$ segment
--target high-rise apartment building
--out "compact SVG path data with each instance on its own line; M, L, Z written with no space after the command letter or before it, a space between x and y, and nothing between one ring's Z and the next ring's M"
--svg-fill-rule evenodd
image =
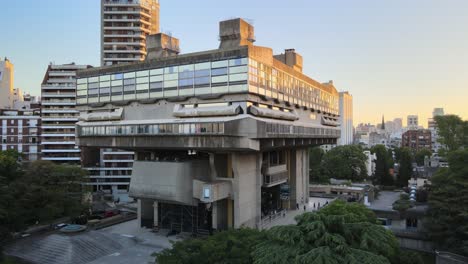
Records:
M125 63L136 62L144 60L147 54L146 45L146 37L151 34L155 34L159 32L159 0L101 0L101 66Z
M407 147L414 151L420 151L418 150L426 149L431 150L432 146L431 131L424 129L421 129L417 130L410 130L403 133L402 138L402 147Z
M15 110L11 109L0 109L0 127L1 151L10 150L15 150L22 154L23 161L33 161L39 159L40 149L39 135L40 133L40 110L38 109Z
M432 112L433 117L438 116L443 116L444 114L444 108L434 108L433 113Z
M353 143L353 98L351 94L347 92L339 92L339 110L340 116L339 121L340 119L341 135L338 141L338 145L348 145Z
M49 65L43 80L41 87L41 92L42 102L41 106L42 128L41 143L42 159L64 163L80 164L80 150L75 144L75 124L78 120L79 112L75 109L76 105L76 71L80 69L85 69L91 67L86 65L76 65L73 63L62 65Z
M419 124L418 117L417 115L408 115L407 118L407 125L408 129L418 129Z
M0 108L11 108L13 104L12 102L13 98L14 88L14 65L6 58L3 60L0 59Z

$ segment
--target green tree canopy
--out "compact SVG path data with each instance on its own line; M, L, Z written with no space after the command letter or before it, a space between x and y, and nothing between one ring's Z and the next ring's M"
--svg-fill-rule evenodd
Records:
M412 177L413 173L412 160L412 156L411 151L407 148L401 148L399 152L400 159L399 162L399 167L397 180L397 184L399 187L403 187L408 186L408 182L411 177Z
M77 166L57 165L48 161L36 161L27 165L23 163L18 162L19 154L15 152L8 151L0 152L0 241L8 238L10 233L19 231L23 229L27 226L65 216L78 216L86 205L81 204L83 189L81 183L86 180L86 172Z
M428 156L430 158L432 154L432 151L428 149L422 149L418 151L414 154L414 159L418 166L422 166L424 165L425 157Z
M436 116L435 119L437 126L439 137L439 142L445 146L448 152L457 150L462 147L468 147L468 121L463 121L459 116L453 115L445 115L443 116ZM445 155L445 151L441 154Z
M259 242L265 239L264 233L254 229L236 229L217 233L212 236L205 238L194 238L174 243L172 249L167 249L155 255L158 263L177 263L181 264L202 263L209 263L244 264L253 263L252 250Z
M280 226L274 227L266 232L267 239L259 244L253 252L256 264L271 263L375 263L396 263L399 250L397 241L392 233L376 223L375 216L370 210L359 204L334 201L319 212L310 212L296 217L297 225Z
M468 256L468 148L451 152L448 155L449 168L441 168L436 175L431 178L432 183L429 195L429 215L427 225L431 236L440 249L444 249L456 253Z
M365 165L366 157L361 147L356 145L348 145L344 146L338 146L332 149L325 154L322 161L322 170L324 175L328 178L347 179L353 181L360 181L364 180L367 176L367 170Z
M315 263L328 264L355 263L380 264L384 263L401 264L422 264L421 259L413 253L407 254L399 249L398 242L392 233L377 223L374 213L362 204L335 201L317 212L310 212L296 217L297 225L277 226L265 231L246 229L231 230L218 233L213 236L205 238L190 239L174 243L172 249L167 249L155 255L158 263L202 263L254 263L258 264L269 263Z
M325 154L324 150L319 147L314 147L309 150L309 159L310 177L310 182L321 183L329 183L329 178L325 175L324 175L322 167L322 161Z
M371 148L371 152L376 154L377 160L376 158L375 177L375 183L380 184L386 186L394 186L394 181L390 173L390 168L392 167L393 159L391 155L384 145L376 145Z

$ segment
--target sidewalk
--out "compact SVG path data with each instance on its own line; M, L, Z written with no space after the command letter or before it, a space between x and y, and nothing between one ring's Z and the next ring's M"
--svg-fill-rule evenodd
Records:
M306 211L304 211L304 204L298 206L300 209L286 211L285 216L281 215L276 218L272 220L264 219L262 222L262 229L268 229L275 226L286 225L296 224L295 217L306 212L312 212L318 210L318 203L322 208L328 200L328 204L335 199L322 198L310 197L307 205L306 203ZM315 202L315 208L313 207Z

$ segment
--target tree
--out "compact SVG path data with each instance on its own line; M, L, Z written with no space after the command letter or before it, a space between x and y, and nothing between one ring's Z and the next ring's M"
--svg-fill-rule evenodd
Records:
M296 217L297 225L278 226L266 231L267 239L257 245L253 253L256 264L271 263L372 263L396 263L399 250L397 241L393 234L375 222L375 217L368 217L373 213L362 205L350 204L340 201L334 201L320 212L310 212ZM343 213L342 208L346 212L361 212L356 214L352 213Z
M242 229L225 231L206 238L194 238L173 243L173 247L156 254L156 261L163 264L168 263L254 263L259 264L268 263L351 263L379 264L384 263L400 264L423 263L412 253L407 254L399 249L398 243L394 235L377 223L375 214L363 205L356 203L347 203L339 200L331 203L318 212L309 212L296 217L297 225L277 226L265 231L259 231L251 229Z
M409 198L409 195L405 193L403 193L402 195L401 193L399 200L395 201L392 206L394 210L396 210L402 212L412 207L412 205Z
M422 166L424 165L425 157L428 156L430 158L432 154L432 151L428 149L422 149L418 151L417 151L414 156L414 159L418 166Z
M329 178L323 173L321 164L322 164L323 157L326 153L319 147L314 147L309 150L309 161L310 175L309 173L310 182L323 183L329 183Z
M427 225L432 239L440 249L450 250L452 252L468 256L468 165L468 148L455 151L448 153L449 168L442 168L431 178L432 183L429 195L429 209Z
M376 158L375 177L375 182L382 185L387 186L392 186L394 185L394 181L389 171L391 166L389 164L392 159L390 156L389 152L387 150L384 145L377 145L371 148L371 152L376 154L377 160Z
M25 217L29 223L49 221L64 216L69 216L74 217L79 216L86 207L81 203L82 197L82 184L85 180L86 172L77 166L67 165L61 165L55 164L49 161L35 161L28 166L24 179L28 184L28 191L22 198L22 202L27 210Z
M436 116L435 119L437 126L439 137L439 142L445 146L447 151L449 152L457 150L461 147L468 147L468 121L463 121L459 116L453 115L445 115L443 116ZM445 151L441 154L446 155Z
M29 225L32 225L38 222L42 223L57 218L65 216L78 216L82 211L86 205L81 204L83 189L81 183L86 180L86 172L77 166L57 165L48 161L35 161L28 165L23 164L19 162L19 154L11 151L0 152L0 241L7 239L11 233L21 231Z
M190 263L222 263L231 264L253 263L252 251L259 242L265 239L264 233L254 229L239 229L221 232L206 238L194 238L181 241L174 243L172 249L166 249L156 255L156 263L177 263L181 264Z
M322 161L322 170L324 175L329 178L345 179L353 181L360 181L364 180L367 176L367 169L365 164L366 158L361 147L356 145L349 145L345 146L339 146L334 148L325 154Z
M412 175L413 174L412 159L411 151L407 148L401 148L399 152L400 159L399 162L399 167L397 180L397 184L399 187L403 187L408 186L408 182Z

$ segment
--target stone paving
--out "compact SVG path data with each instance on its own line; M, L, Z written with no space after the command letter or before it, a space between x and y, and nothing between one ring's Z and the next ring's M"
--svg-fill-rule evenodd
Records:
M299 209L287 211L284 216L280 214L278 217L271 220L267 219L263 220L262 229L268 229L275 226L284 225L296 224L295 217L305 212L311 212L319 210L318 206L323 207L327 202L329 203L335 199L314 197L310 197L308 203L299 204ZM306 206L306 210L304 210L304 205Z

